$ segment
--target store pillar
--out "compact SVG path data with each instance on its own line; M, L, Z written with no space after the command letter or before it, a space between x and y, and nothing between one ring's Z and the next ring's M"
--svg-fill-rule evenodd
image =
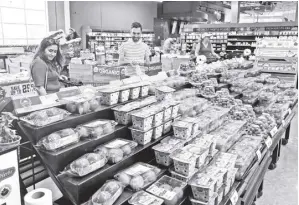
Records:
M231 1L231 23L239 23L240 9L240 2L238 1Z

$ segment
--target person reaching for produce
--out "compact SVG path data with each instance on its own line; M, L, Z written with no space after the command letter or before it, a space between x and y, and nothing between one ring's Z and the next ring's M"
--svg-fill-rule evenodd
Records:
M150 62L149 55L150 57L150 50L148 46L148 45L143 42L141 37L142 35L142 25L137 22L133 22L131 26L131 38L126 42L125 42L120 46L119 51L119 62L118 60L119 65L126 64L130 64L134 66L127 68L126 73L127 77L128 76L136 75L137 66L135 65L149 64Z
M72 39L80 38L80 37L76 31L74 30L76 29L70 28L69 29L69 34L66 38L67 41L74 40Z
M196 46L195 53L196 56L202 55L206 56L207 60L209 58L215 58L220 59L220 56L214 52L214 50L210 41L210 35L208 34L202 34L202 36L199 42Z
M170 53L170 52L176 41L176 39L174 38L169 38L165 40L163 46L163 52L166 53Z
M32 79L34 82L37 92L41 95L45 95L50 93L54 93L59 91L61 86L59 80L67 80L67 77L62 75L61 77L59 74L62 67L62 63L63 59L61 54L58 41L52 38L46 38L43 39L39 46L37 53L36 53L30 66Z

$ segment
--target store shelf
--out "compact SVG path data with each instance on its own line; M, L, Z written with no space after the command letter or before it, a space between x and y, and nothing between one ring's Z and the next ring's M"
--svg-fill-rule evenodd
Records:
M263 73L270 73L283 74L287 74L296 75L296 71L286 71L272 70L268 70L264 69L260 71Z
M233 42L256 42L256 40L244 39L235 40L231 39L228 39L228 41Z
M144 146L139 146L135 149L133 153L132 153L117 164L107 164L101 169L81 178L73 178L69 176L65 173L58 175L59 180L63 183L63 185L74 197L77 202L81 203L87 200L90 195L90 193L94 193L100 186L102 184L109 178L113 178L113 177L118 171L123 169L139 161L146 162L150 161L150 160L154 159L154 152L151 151L151 147L159 142L167 136L168 136L172 133L169 133L151 142Z
M247 45L227 45L227 47L255 47L257 46Z

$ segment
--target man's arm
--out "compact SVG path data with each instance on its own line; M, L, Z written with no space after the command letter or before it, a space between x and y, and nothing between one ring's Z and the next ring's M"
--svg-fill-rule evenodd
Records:
M146 45L145 59L145 64L150 64L150 55L151 53L149 47Z
M118 51L119 55L118 65L119 64L120 65L125 63L124 56L124 44L122 44L119 49L119 53Z

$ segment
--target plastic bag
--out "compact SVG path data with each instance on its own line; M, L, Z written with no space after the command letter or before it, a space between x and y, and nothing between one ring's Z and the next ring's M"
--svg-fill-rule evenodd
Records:
M49 135L45 137L38 141L37 146L41 147L47 150L54 150L73 144L79 142L80 138L78 134L73 129L69 128L61 130L60 130Z
M25 122L31 125L35 126L39 126L39 127L43 126L59 121L63 120L63 119L71 114L71 113L65 110L59 108L53 107L55 108L51 108L39 111L36 111L27 115L23 117L20 117L20 120Z
M65 168L66 172L71 176L77 177L81 177L86 175L103 167L107 162L108 161L106 153L102 152L98 152L96 153L89 153L85 154L74 161Z
M76 129L79 134L80 138L88 138L90 137L95 138L99 138L107 134L113 133L115 131L115 127L117 124L115 121L111 120L102 119L98 119L78 126L77 127Z
M122 139L118 138L118 139L113 140L103 145L98 146L94 151L95 152L103 151L108 154L107 155L108 161L112 163L116 163L120 161L125 157L129 155L133 152L134 148L137 147L138 144L136 142L124 139Z
M142 189L151 183L157 180L157 178L161 172L161 169L158 168L154 166L144 163L138 162L128 168L117 173L114 177L116 179L121 182L126 186L129 186L132 190L137 191L141 190Z

